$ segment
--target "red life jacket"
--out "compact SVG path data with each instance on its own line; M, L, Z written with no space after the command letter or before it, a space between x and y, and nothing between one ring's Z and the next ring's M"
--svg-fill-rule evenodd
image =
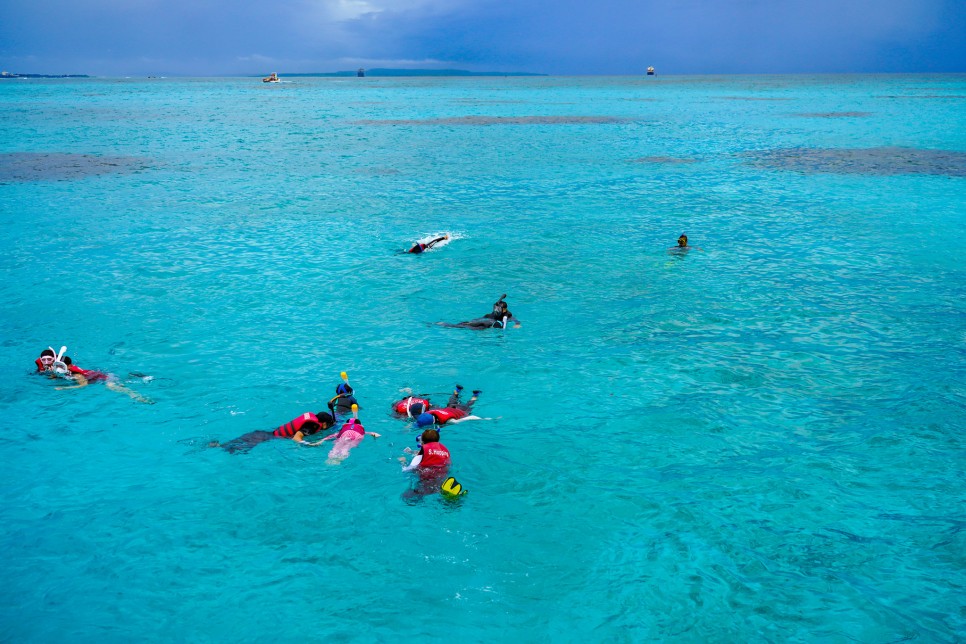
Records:
M437 467L445 466L450 464L450 454L447 448L443 444L436 442L431 443L424 443L422 446L423 457L419 465L420 468Z
M89 382L95 382L105 380L109 377L105 373L93 370L87 370L72 364L67 367L71 374L80 375L84 377Z
M429 400L422 398L412 397L400 400L393 404L393 409L394 413L404 416L409 416L408 409L411 406L417 404L422 404L424 410L429 409L430 405Z
M437 424L443 425L450 420L462 418L467 416L469 413L463 410L451 407L445 407L445 408L429 410L429 414L433 415L437 420Z
M274 430L273 434L278 437L291 438L296 434L307 421L311 421L321 425L320 421L314 413L307 412L302 415L283 425Z
M361 434L364 438L365 434L365 428L357 419L351 418L339 429L338 437L341 438L345 433L350 432Z

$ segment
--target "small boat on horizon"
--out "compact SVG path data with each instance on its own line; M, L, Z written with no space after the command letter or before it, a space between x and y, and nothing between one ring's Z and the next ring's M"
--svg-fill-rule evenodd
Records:
M365 69L363 68L359 68L357 71L357 77L365 77Z
M280 82L278 77L277 72L273 72L271 75L262 79L262 83L276 83Z
M646 71L646 75L650 76L655 74L655 69L653 66L649 66Z

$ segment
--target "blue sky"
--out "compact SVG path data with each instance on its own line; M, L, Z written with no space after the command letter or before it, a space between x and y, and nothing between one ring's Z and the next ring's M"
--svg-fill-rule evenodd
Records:
M95 75L225 75L350 70L358 67L451 68L479 71L522 71L553 74L639 74L650 64L665 73L966 72L966 0L477 0L52 0L0 0L0 67L13 72L84 73Z

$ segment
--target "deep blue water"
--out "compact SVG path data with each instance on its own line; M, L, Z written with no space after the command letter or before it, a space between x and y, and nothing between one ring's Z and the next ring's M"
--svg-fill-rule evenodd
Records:
M0 395L0 641L365 641L420 637L436 641L957 641L966 638L966 360L966 76L306 79L265 86L256 79L109 79L0 82L0 360L9 371ZM444 395L457 383L484 390L475 412L490 419L443 430L456 476L470 492L457 503L402 498L411 481L396 462L417 431L387 413L404 388ZM367 429L377 432L339 466L326 465L326 451L274 440L240 456L203 446L324 408L344 369L350 375ZM100 384L65 392L30 372L40 349L64 344L78 365L110 372L156 404L141 404ZM503 292L521 328L476 332L433 325L481 316ZM454 241L419 257L399 253L416 241L447 231ZM682 255L667 252L683 231L696 249Z

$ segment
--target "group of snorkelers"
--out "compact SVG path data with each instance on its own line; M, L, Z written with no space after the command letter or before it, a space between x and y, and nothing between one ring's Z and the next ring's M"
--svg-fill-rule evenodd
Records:
M467 420L481 420L470 413L481 391L475 389L467 402L461 402L462 387L458 384L444 407L435 407L426 395L410 396L395 402L391 407L394 416L412 421L417 429L423 430L417 439L418 451L407 447L403 452L413 455L408 465L406 456L399 456L404 472L416 473L415 486L406 493L407 498L421 497L439 491L446 496L459 496L464 493L460 484L447 472L451 462L450 452L440 439L440 428L445 425L454 425ZM273 430L259 430L250 432L224 443L210 441L207 447L219 447L232 454L246 453L260 443L275 439L288 439L308 447L316 447L333 440L327 462L332 465L340 463L350 455L351 450L361 444L367 435L378 439L380 434L366 430L359 418L359 406L345 371L341 373L343 382L336 387L336 395L327 404L328 411L306 412ZM329 430L333 431L319 440L306 440ZM341 422L339 430L333 429Z
M410 420L422 432L417 440L419 448L416 452L407 447L405 452L414 455L407 465L405 456L399 456L404 471L418 473L418 484L411 494L420 496L439 490L450 497L465 494L458 482L447 474L451 460L449 451L440 441L440 427L480 418L471 414L481 390L473 390L470 400L461 402L462 387L458 384L443 407L434 406L426 395L410 396L392 403L392 412L396 417ZM336 387L336 395L327 402L327 411L306 412L273 430L255 430L226 442L210 441L208 447L219 447L232 454L245 453L260 443L277 438L294 440L302 445L314 447L333 440L327 463L335 464L345 460L367 435L378 438L380 434L367 431L359 419L359 407L346 373L341 372L342 382ZM80 368L66 354L66 346L58 352L48 346L35 361L37 373L73 381L73 385L56 387L60 389L80 388L92 383L103 382L109 388L126 394L136 401L150 403L154 402L123 386L114 374ZM509 310L504 293L493 305L490 312L478 318L454 324L437 323L448 327L477 329L520 327L520 322ZM445 235L425 243L419 243L406 252L421 253L449 237ZM687 251L692 249L683 233L671 251ZM333 428L340 422L342 427L317 441L309 441L305 439Z

